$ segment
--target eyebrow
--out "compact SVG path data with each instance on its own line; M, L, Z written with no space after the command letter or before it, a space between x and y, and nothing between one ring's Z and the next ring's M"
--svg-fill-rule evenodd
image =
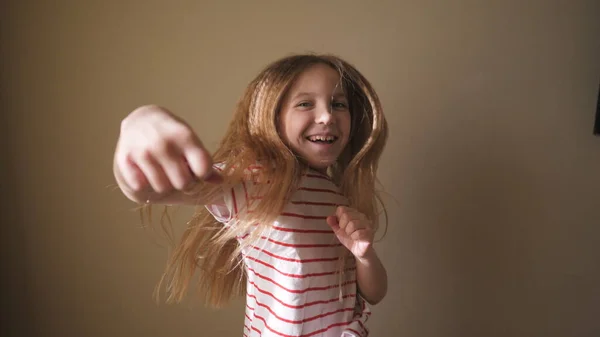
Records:
M317 94L313 92L300 92L293 97L293 99L298 99L299 97L310 96L316 96ZM339 97L347 98L345 93L343 92L337 92L332 95L332 96L336 98L341 98Z

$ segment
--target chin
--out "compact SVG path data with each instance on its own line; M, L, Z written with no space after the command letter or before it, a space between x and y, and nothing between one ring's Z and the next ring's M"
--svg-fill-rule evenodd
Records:
M328 156L307 156L309 155L302 156L302 154L298 154L297 158L306 165L313 169L324 172L326 172L328 168L332 166L336 163L338 158L334 155Z

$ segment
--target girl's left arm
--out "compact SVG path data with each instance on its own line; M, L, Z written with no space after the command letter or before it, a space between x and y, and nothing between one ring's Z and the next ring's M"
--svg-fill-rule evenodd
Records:
M357 269L357 280L359 291L368 303L374 305L380 302L385 296L387 292L387 273L373 246L369 248L363 257L356 257Z
M363 214L351 208L341 206L336 209L336 214L327 218L327 222L331 227L340 241L356 258L356 268L358 288L361 294L366 301L373 305L378 303L383 299L387 292L387 273L385 268L377 255L373 246L374 233L372 222Z

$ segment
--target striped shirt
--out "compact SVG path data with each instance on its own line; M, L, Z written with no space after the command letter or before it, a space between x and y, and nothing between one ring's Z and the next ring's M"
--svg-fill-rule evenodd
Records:
M326 221L327 216L334 215L337 205L348 205L347 199L340 194L336 185L325 175L312 170L302 178L299 187L274 223L261 236L260 240L242 251L247 276L245 320L243 330L243 337L301 337L365 337L369 335L365 324L371 312L366 302L357 292L356 267L354 259L350 256L342 274L340 272L338 257L346 250L340 243ZM252 194L253 183L248 181L225 192L222 202L206 206L217 220L227 225L232 217L242 210L249 199L257 197Z

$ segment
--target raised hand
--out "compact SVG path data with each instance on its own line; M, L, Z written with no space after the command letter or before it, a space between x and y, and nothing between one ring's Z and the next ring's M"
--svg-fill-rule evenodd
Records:
M340 206L336 210L335 215L327 217L327 222L334 231L339 240L356 258L360 259L364 258L372 247L374 236L374 231L372 223L365 215L352 208Z

